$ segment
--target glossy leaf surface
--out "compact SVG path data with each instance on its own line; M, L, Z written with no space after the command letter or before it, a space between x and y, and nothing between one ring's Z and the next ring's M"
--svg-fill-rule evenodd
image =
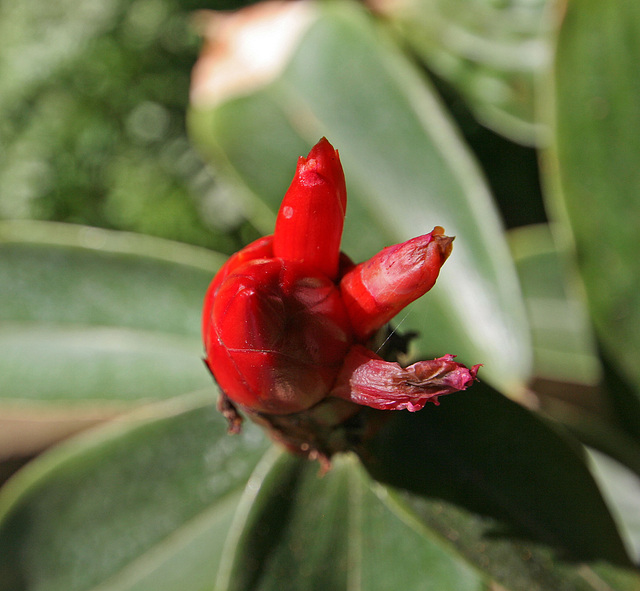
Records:
M509 237L521 284L534 344L534 375L539 378L590 385L596 384L602 376L600 364L597 356L595 340L590 324L585 302L581 299L576 285L567 272L566 253L559 252L551 229L546 225L538 225L511 230Z
M0 372L3 377L0 387L0 454L30 453L46 443L94 421L108 417L134 404L170 397L198 389L214 390L201 361L202 349L199 331L201 303L207 286L223 257L197 248L151 238L84 227L32 222L3 222L0 226Z
M370 450L366 465L387 486L371 479L354 457L337 457L330 472L321 476L317 466L286 455L268 458L257 468L239 506L235 522L238 527L228 538L216 588L221 591L315 588L376 590L399 586L406 589L481 589L493 582L517 591L560 589L587 591L605 588L632 591L640 581L630 567L621 541L595 484L573 447L519 406L488 390L479 395L468 393L449 397L437 408L431 407L417 414L398 413ZM582 518L586 510L590 516L589 524Z
M636 564L640 563L640 477L637 470L635 474L624 466L610 457L591 449L589 455L591 470L599 485L614 517L617 521L619 530L625 541L630 555ZM636 457L640 457L639 451L635 450Z
M640 474L640 447L625 431L624 424L615 413L615 393L606 387L602 365L598 357L596 343L585 302L578 285L575 268L571 267L569 254L557 247L551 230L546 224L513 229L509 236L521 283L533 337L534 353L534 377L531 387L538 409L566 425L578 435L581 441L608 453Z
M297 155L304 154L324 134L339 151L347 180L348 205L342 249L358 262L387 246L426 233L439 224L456 237L455 247L432 293L412 306L401 328L418 330L421 336L416 346L422 357L456 353L464 363L485 363L484 375L514 395L528 375L531 352L528 331L514 271L492 199L467 149L462 144L425 80L360 7L350 2L310 4L311 19L280 75L265 85L211 106L200 96L190 115L193 135L217 163L225 163L241 185L275 212L292 177ZM273 220L260 205L253 207L253 217L266 233L272 232Z
M243 529L239 536L229 538L216 587L219 591L329 589L336 591L366 589L372 591L392 588L445 590L454 588L467 591L484 589L484 577L429 536L416 521L399 515L387 490L371 481L353 455L336 458L330 473L320 477L317 464L305 462L288 455L275 455L257 469L239 507L237 522Z
M400 415L377 440L373 456L379 460L369 468L379 480L421 495L408 497L412 506L439 527L434 505L428 498L435 498L457 506L473 516L473 526L459 531L458 544L465 553L475 554L478 540L482 539L487 545L488 568L497 572L506 565L491 560L492 551L498 556L508 539L510 545L521 543L533 553L535 548L544 548L570 564L574 559L592 561L605 560L625 564L625 553L620 538L578 448L528 411L505 399L483 384L475 386L477 390L443 399L440 407L412 415ZM512 562L510 567L515 569L509 580L518 578L515 572L536 571L535 561ZM584 519L585 510L590 515L589 521Z
M215 578L222 546L238 496L250 472L264 449L264 438L258 428L249 426L241 436L227 436L225 422L213 406L201 397L188 397L162 403L166 407L155 411L164 418L143 421L136 426L117 424L104 427L71 440L30 464L4 488L0 497L0 588L15 591L79 591L99 588L112 591L173 590L200 591L207 588Z
M606 361L620 376L621 382L613 386L612 393L630 432L640 438L640 330L640 263L637 255L640 206L638 191L640 184L640 112L637 108L640 80L637 74L637 65L640 54L640 6L635 2L627 0L613 4L586 0L567 3L558 39L554 75L554 92L551 102L555 134L548 182L556 190L550 203L561 221L567 223L575 244L577 260L587 294L591 313Z

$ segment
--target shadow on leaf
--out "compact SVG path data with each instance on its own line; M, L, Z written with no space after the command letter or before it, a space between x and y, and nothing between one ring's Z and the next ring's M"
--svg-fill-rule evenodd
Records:
M486 541L505 539L518 540L550 547L558 558L571 561L603 560L628 567L630 563L614 523L582 458L581 449L533 414L497 393L485 384L476 384L470 391L443 398L439 407L428 407L416 414L398 413L369 445L368 457L363 460L369 472L376 480L410 493L407 497L410 505L437 500L477 515L484 521L480 537Z

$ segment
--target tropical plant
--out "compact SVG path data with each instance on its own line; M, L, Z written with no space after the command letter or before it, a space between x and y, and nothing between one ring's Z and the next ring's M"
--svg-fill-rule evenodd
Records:
M192 78L188 125L191 138L213 169L222 221L180 197L169 226L158 221L151 237L141 222L117 225L117 200L104 210L100 194L88 203L43 196L51 208L11 210L1 195L0 229L0 452L5 473L16 471L0 490L0 590L5 591L389 590L638 590L640 550L640 265L638 261L640 97L640 6L634 1L379 0L368 5L349 0L302 0L288 3L256 3L230 14L199 13L195 20L207 37ZM232 436L216 406L219 394L202 362L201 309L207 287L228 257L202 247L208 227L227 252L273 230L277 210L295 172L295 163L324 135L340 152L349 197L342 247L356 263L441 225L457 239L433 289L394 318L393 328L410 337L403 365L452 353L465 365L482 363L477 383L417 412L383 411L391 416L364 445L333 455L329 467L285 451L249 420ZM77 89L30 95L37 80L24 75L11 78L12 102L0 102L3 114L23 114L1 126L14 165L45 160L19 147L36 145L26 122L53 123L34 106L77 99ZM105 52L134 24L166 41L178 4L163 0L138 0L109 13L85 12L106 27L91 30ZM178 170L183 188L207 166L173 167L158 137L148 135L135 151L149 169ZM156 113L168 84L151 85L157 106L127 121L140 132ZM10 38L2 34L0 71L18 72ZM21 12L2 1L2 31ZM135 197L136 184L123 173L116 182ZM2 165L0 187L13 186L11 168ZM63 73L81 85L90 68L75 76L70 61ZM57 42L59 64L77 48ZM152 174L145 176L145 208L152 202ZM105 70L105 86L127 93ZM64 128L76 147L83 134Z

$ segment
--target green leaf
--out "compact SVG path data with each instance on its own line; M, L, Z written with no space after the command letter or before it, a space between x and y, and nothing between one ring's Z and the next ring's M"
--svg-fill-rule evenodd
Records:
M494 392L484 384L478 384L467 393L445 397L440 406L412 415L401 413L374 443L370 468L374 476L381 481L414 493L408 500L427 520L436 519L435 526L440 527L434 513L437 503L422 498L438 499L458 506L474 519L457 536L460 550L477 561L488 560L487 566L494 574L507 565L499 555L510 545L535 554L535 547L544 547L561 561L605 561L628 566L626 554L615 525L586 466L580 448L528 411ZM544 588L562 588L541 583L548 574L553 579L557 574L544 568L536 579L536 561L521 561L516 551L509 559L510 567L530 577ZM478 556L477 545L483 539L487 550Z
M557 247L550 228L546 224L513 229L509 236L522 287L533 337L534 353L534 378L530 387L536 398L536 408L566 425L585 443L608 453L640 474L640 447L626 432L612 408L609 393L603 385L604 374L597 353L593 332L584 300L576 285L575 268L571 266L567 252L562 252Z
M215 591L239 591L258 590L299 591L303 589L360 590L417 589L471 591L484 589L484 577L429 536L419 524L398 516L385 488L375 484L361 468L355 456L336 457L329 473L321 476L317 464L303 461L290 455L283 454L271 458L257 469L241 503L236 517L241 533L229 538Z
M519 0L507 2L456 0L380 0L374 4L399 32L417 54L433 71L457 88L481 122L515 141L531 144L537 143L544 128L536 119L535 104L536 79L548 68L550 49L547 37L549 29L547 0Z
M533 338L534 356L534 377L544 379L586 385L596 385L602 377L602 369L598 358L594 337L585 303L567 273L566 253L559 252L549 226L537 225L520 228L510 231L509 238L521 285Z
M624 466L608 456L591 449L589 455L592 471L601 489L613 516L616 520L620 532L635 563L640 564L640 476L631 472ZM636 449L636 457L640 457Z
M0 308L0 319L3 324L16 322L60 325L125 327L150 331L191 336L199 336L201 300L210 280L226 257L201 248L130 233L123 233L81 226L41 222L0 222L0 277L0 296L4 305Z
M383 247L430 231L436 225L443 225L449 234L457 235L453 253L442 272L435 289L401 316L402 330L418 330L417 354L431 356L456 352L465 363L484 363L484 377L516 397L528 375L531 351L526 320L514 269L493 201L473 159L457 135L427 82L359 6L350 2L304 3L298 31L291 38L295 51L288 55L275 76L262 86L245 88L238 94L223 99L208 96L206 85L200 77L194 78L191 129L194 137L218 163L224 162L242 186L275 212L293 175L297 156L305 153L323 134L339 149L347 180L349 200L343 243L344 251L358 261L367 258ZM274 216L261 205L253 208L253 220L267 232L272 232Z
M197 248L152 238L78 226L33 222L1 222L0 229L0 373L3 377L0 387L0 455L27 454L68 433L140 403L166 398L203 388L213 392L211 379L201 362L202 348L199 335L201 302L210 280L225 257Z
M640 260L637 255L638 239L637 221L640 217L638 190L640 186L640 112L637 107L640 85L636 67L640 58L640 5L632 0L604 4L595 0L578 0L567 4L558 38L554 74L554 91L549 105L554 125L554 144L550 153L547 182L550 188L549 203L559 221L565 223L573 238L577 261L586 291L592 316L606 361L621 376L621 384L612 386L612 396L629 431L640 437L640 306Z
M15 591L79 591L99 589L106 591L202 591L209 588L216 576L222 548L240 492L265 447L264 438L257 427L248 425L240 436L229 436L223 419L212 405L200 395L159 403L166 408L153 413L165 417L145 420L138 416L136 425L129 423L112 424L74 438L34 461L15 476L0 493L0 588Z
M227 541L215 589L219 591L326 589L408 589L484 589L497 584L513 591L564 589L572 591L635 590L640 578L631 567L616 527L584 462L575 448L529 412L488 389L446 398L439 408L432 407L417 413L397 413L368 451L365 462L370 473L382 481L373 481L354 456L335 456L330 472L321 475L318 465L288 455L272 453L258 466L239 505L234 526Z

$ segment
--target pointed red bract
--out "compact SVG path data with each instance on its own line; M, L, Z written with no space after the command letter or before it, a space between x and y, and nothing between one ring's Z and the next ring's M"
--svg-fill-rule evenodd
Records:
M207 291L204 301L202 319L202 333L205 337L205 342L211 323L213 322L212 311L214 300L221 284L232 272L240 266L250 261L257 259L268 259L273 258L273 236L265 236L254 241L230 257L226 263L222 266L214 278Z
M283 200L277 217L274 236L274 256L287 260L302 263L318 270L331 279L336 279L339 267L340 245L346 208L346 192L344 175L338 153L324 137L310 152L307 158L300 157L294 178Z
M444 230L437 226L431 233L415 238L404 243L388 247L367 261L356 266L346 273L340 284L341 292L355 332L360 339L366 339L383 326L409 304L423 295L433 287L442 266L451 252L453 239L444 235Z

